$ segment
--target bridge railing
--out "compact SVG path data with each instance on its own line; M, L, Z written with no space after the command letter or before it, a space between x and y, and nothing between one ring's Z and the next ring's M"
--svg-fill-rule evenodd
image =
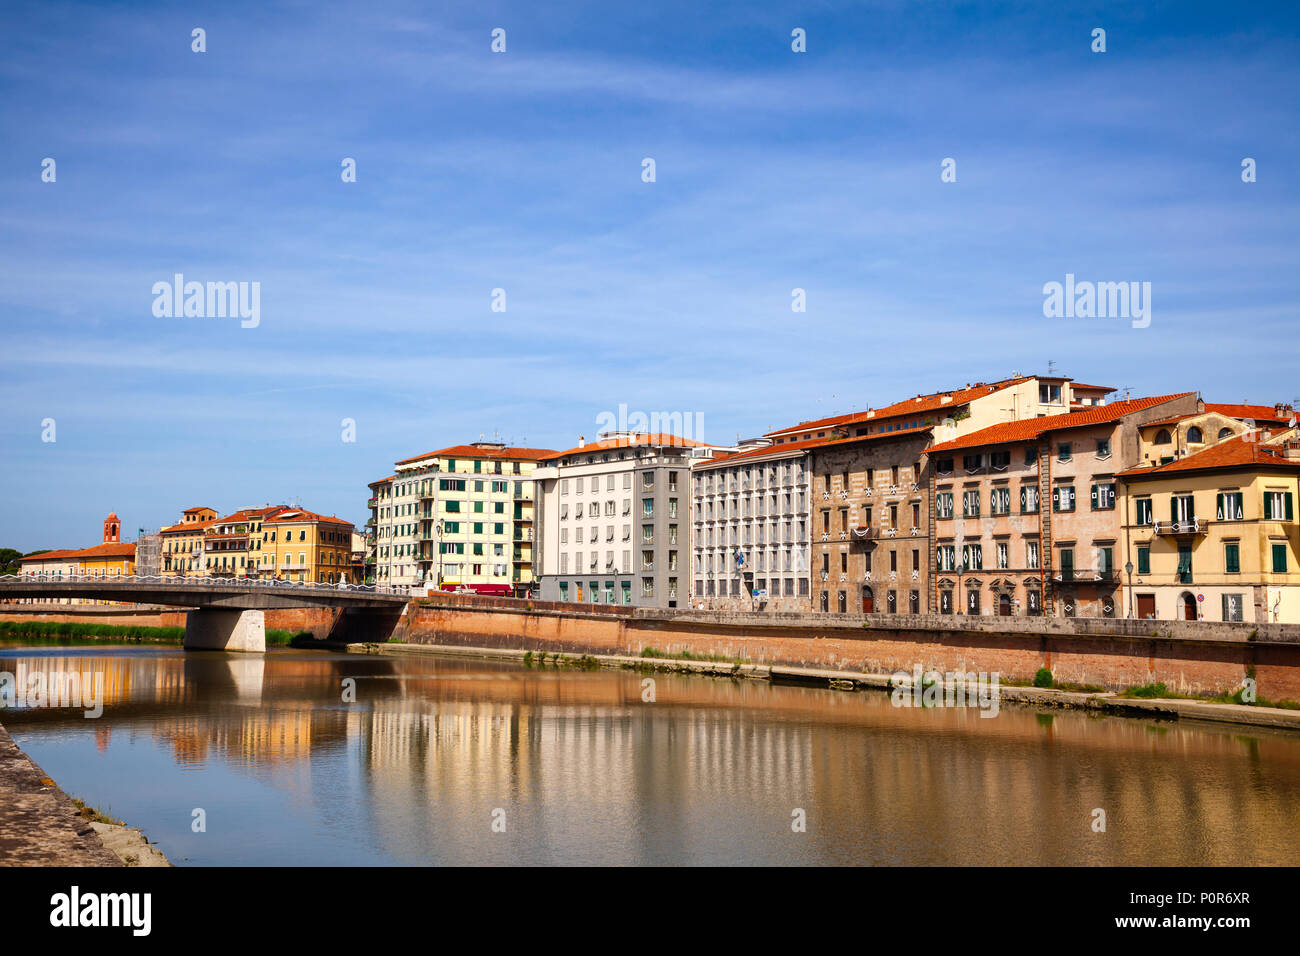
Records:
M270 579L153 575L86 575L43 572L24 572L16 575L10 574L0 575L0 585L9 583L94 584L122 584L208 587L217 586L260 589L272 591L301 590L378 594L409 597L412 589L405 585L370 585L343 583L294 582Z

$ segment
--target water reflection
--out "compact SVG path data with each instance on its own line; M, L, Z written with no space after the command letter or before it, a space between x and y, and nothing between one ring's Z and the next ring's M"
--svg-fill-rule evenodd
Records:
M73 710L4 711L0 717L13 736L64 788L143 827L173 859L201 863L650 863L1295 864L1300 833L1300 739L1282 734L1005 707L991 720L971 709L893 709L886 696L656 674L656 703L641 702L642 674L538 671L512 665L431 658L378 658L276 650L264 656L188 654L172 649L8 649L0 651L0 668L19 675L77 669L104 673L105 716L89 721ZM208 833L189 830L195 806L208 813ZM791 832L793 809L807 811L807 833ZM1093 808L1106 810L1107 832L1091 831ZM505 811L506 832L492 832L493 810ZM356 703L344 702L345 677L356 681Z

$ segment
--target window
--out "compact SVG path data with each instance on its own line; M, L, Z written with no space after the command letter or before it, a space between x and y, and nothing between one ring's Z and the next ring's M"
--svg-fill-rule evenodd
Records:
M966 570L982 570L983 566L982 561L982 545L977 543L963 545L962 552L963 563Z
M1239 492L1222 492L1216 496L1216 519L1221 521L1230 520L1243 520L1243 494Z
M1111 439L1097 439L1097 449L1096 454L1099 459L1108 459L1111 455Z
M953 494L950 490L946 492L938 492L936 495L936 517L943 519L948 519L953 517Z
M1240 573L1240 564L1239 543L1225 543L1225 573Z
M1284 520L1289 521L1293 520L1293 511L1292 492L1269 491L1264 494L1264 519L1278 521Z
M938 569L941 571L954 571L956 566L955 545L941 545L938 549Z
M1242 622L1244 601L1241 594L1225 594L1221 595L1222 607L1222 619L1226 622Z
M1153 524L1153 515L1152 500L1149 498L1139 498L1135 500L1136 524L1144 526L1148 526Z
M1222 440L1231 437L1233 433L1231 429L1226 427L1220 429L1217 436L1219 440Z
M1009 467L1011 454L1010 451L997 451L990 454L990 467L996 471L1002 471Z
M1160 429L1154 440L1154 444L1161 445L1170 444L1172 440L1171 432L1167 429Z
M963 513L964 517L978 517L980 513L980 493L978 489L971 489L963 492Z
M1058 444L1057 448L1059 461L1064 462L1070 461L1072 457L1072 443L1066 442Z
M1028 514L1037 513L1039 509L1039 491L1036 486L1028 485L1023 485L1020 489L1020 510L1022 514Z
M1271 568L1273 573L1286 573L1288 569L1287 566L1287 546L1283 543L1273 543L1271 546L1271 558L1272 556Z
M968 473L973 473L980 470L982 463L982 456L978 454L963 456L963 469Z
M1026 446L1024 450L1024 462L1025 466L1031 466L1035 464L1037 459L1038 453L1037 449L1033 446Z
M1187 430L1187 441L1189 444L1198 443L1203 443L1203 436L1202 431L1199 427L1193 426Z
M996 545L996 557L998 569L1009 569L1009 546L1006 542L1001 542Z
M1075 490L1073 485L1058 485L1052 490L1053 504L1053 512L1073 512L1075 508Z
M1178 562L1176 575L1178 583L1188 584L1192 583L1192 554L1190 545L1180 545L1178 549Z
M1109 547L1102 547L1098 549L1098 564L1097 571L1104 575L1113 574L1114 570L1113 548Z
M953 612L953 591L948 589L940 590L940 613L951 615Z
M1060 553L1059 570L1061 581L1072 581L1074 576L1074 554L1072 548L1061 548Z
M1058 405L1062 404L1062 391L1060 385L1044 384L1040 384L1040 404L1045 404Z
M1092 510L1113 510L1115 506L1115 486L1113 482L1094 484L1091 490L1091 504Z
M1035 541L1028 541L1026 544L1026 564L1029 569L1039 569L1039 543Z
M1151 573L1150 568L1150 550L1149 546L1139 546L1137 549L1137 573L1141 575L1146 575Z
M1008 487L996 487L991 490L990 497L990 514L997 515L1005 515L1010 514L1010 491Z

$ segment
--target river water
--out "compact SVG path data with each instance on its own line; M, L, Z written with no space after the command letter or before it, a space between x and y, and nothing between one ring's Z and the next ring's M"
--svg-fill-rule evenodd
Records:
M97 672L104 676L104 712L94 720L73 709L5 709L0 718L14 738L67 792L143 830L177 865L568 864L1300 864L1300 736L1265 730L1106 717L1004 705L994 719L964 708L896 708L885 693L848 692L656 673L650 702L640 672L529 669L521 665L423 656L379 657L274 649L264 656L187 653L172 647L24 647L0 644L0 672Z

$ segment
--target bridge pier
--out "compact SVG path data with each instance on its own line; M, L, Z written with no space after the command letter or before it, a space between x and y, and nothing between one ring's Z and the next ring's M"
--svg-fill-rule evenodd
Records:
M185 650L219 650L264 653L266 649L265 638L265 616L262 610L239 610L207 608L188 611L183 646Z

